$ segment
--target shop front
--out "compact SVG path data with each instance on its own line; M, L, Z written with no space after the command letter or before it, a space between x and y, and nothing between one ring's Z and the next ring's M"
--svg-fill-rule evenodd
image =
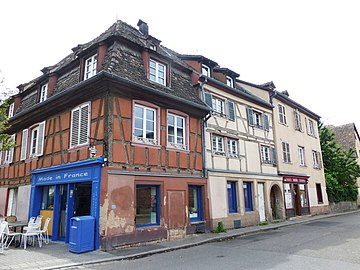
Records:
M100 244L99 239L99 213L101 170L104 160L102 157L95 159L87 160L46 168L38 169L31 172L32 176L29 216L43 215L43 220L50 216L51 220L49 226L49 234L52 240L63 241L69 243L70 227L70 221L72 217L79 216L93 216L95 219L95 230L94 228L95 249L98 249Z
M290 217L306 215L310 214L310 208L308 196L308 176L294 176L288 175L283 177L284 193L284 197L286 213L286 218L290 218Z

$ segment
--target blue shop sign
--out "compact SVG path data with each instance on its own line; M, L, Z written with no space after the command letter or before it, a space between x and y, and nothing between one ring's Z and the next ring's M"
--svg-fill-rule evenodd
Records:
M43 174L38 176L36 180L36 181L39 185L40 182L59 181L67 181L65 182L74 181L83 181L91 179L91 169L81 169L83 170L71 171L67 171L59 173Z

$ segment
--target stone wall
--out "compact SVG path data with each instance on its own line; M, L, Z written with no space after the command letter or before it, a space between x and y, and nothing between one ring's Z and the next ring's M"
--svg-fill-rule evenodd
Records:
M337 213L349 211L358 209L358 206L356 201L342 201L344 202L333 203L329 203L331 213Z

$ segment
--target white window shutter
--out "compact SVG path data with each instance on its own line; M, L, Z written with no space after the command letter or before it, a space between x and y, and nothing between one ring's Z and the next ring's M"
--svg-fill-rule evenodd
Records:
M80 127L79 140L79 144L82 145L88 143L89 131L89 104L85 105L86 106L81 107Z
M21 151L20 160L25 160L27 155L27 151L28 135L28 129L24 129L22 133Z
M80 109L78 108L72 111L71 132L71 136L70 143L70 147L76 146L78 143L79 132L80 124L79 126L80 114Z
M39 124L38 133L39 131L38 138L38 142L36 151L36 155L39 156L43 155L44 140L45 128L45 121Z
M11 147L9 150L10 153L9 156L8 162L9 164L13 162L14 148L15 147ZM15 145L16 143L15 139L16 135L16 134L12 134L11 137L12 140L13 138Z

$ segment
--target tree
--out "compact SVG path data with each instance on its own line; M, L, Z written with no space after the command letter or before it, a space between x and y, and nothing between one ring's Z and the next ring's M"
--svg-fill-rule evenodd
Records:
M328 198L330 202L349 201L356 201L358 195L357 178L360 177L360 167L357 163L357 158L355 149L351 148L348 150L342 149L336 142L334 138L334 134L331 130L327 128L321 123L319 123L320 139L326 181Z

